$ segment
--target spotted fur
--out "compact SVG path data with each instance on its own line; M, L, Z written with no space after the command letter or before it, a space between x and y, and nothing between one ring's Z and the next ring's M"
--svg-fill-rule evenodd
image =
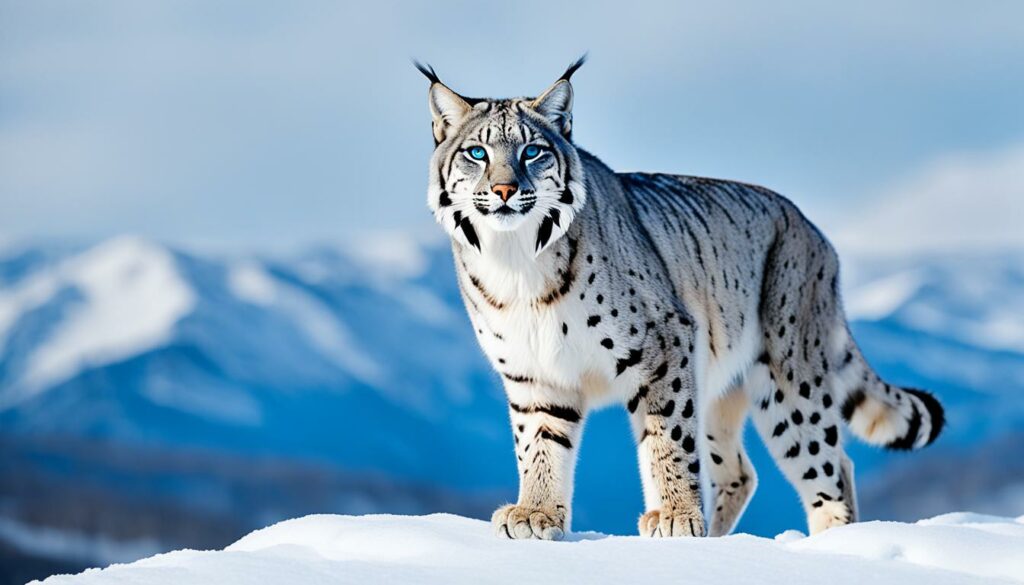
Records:
M756 475L743 448L742 430L747 414L805 506L811 532L856 520L852 464L842 451L842 421L866 441L899 449L919 448L935 440L943 425L942 407L930 394L884 383L863 359L848 331L838 292L838 259L826 239L788 200L762 187L730 181L664 174L616 173L571 141L573 95L570 78L580 61L538 98L467 99L448 88L426 67L436 147L430 165L428 204L451 238L460 288L480 345L505 382L521 485L517 502L498 509L492 520L498 535L511 538L560 538L570 526L573 468L586 413L608 403L622 403L629 413L639 453L646 511L639 520L639 531L650 536L698 536L731 532L756 487Z

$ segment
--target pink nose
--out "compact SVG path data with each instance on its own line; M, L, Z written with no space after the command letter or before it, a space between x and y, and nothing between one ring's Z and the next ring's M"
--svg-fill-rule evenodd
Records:
M502 198L503 202L507 202L508 200L518 189L517 185L511 184L501 184L492 186L492 192L498 195Z

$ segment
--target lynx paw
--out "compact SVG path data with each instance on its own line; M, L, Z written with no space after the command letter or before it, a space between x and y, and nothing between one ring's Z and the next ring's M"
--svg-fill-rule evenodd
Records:
M533 508L511 504L502 507L495 511L491 521L496 533L500 538L521 539L561 540L564 536L565 506L557 506L553 508Z
M849 524L851 520L851 515L850 510L845 503L836 501L826 501L819 507L813 509L808 516L808 526L811 534L816 534L830 528Z
M693 537L706 535L703 516L699 510L688 511L678 510L669 510L664 513L660 510L652 510L642 515L638 521L639 531L642 536L655 537Z

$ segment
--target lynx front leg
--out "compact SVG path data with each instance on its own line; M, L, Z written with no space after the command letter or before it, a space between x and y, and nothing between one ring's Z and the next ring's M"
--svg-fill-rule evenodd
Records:
M639 445L639 456L647 512L639 520L640 535L656 537L681 536L704 536L706 532L703 514L699 475L700 469L699 441L694 388L688 357L671 357L655 368L647 383L641 386L627 404Z
M500 507L492 517L492 524L498 536L506 538L556 540L561 539L570 526L574 468L582 421L582 410L579 404L560 404L545 397L553 394L542 389L521 388L527 384L515 382L520 388L509 388L511 418L517 455L520 484L517 503Z

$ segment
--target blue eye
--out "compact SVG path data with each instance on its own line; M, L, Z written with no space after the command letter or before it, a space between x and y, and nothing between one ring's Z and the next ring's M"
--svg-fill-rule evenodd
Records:
M525 147L523 154L525 159L531 159L537 157L541 151L540 147L531 144Z
M469 149L469 153L470 157L476 160L485 160L487 155L486 150L480 146L476 146Z

